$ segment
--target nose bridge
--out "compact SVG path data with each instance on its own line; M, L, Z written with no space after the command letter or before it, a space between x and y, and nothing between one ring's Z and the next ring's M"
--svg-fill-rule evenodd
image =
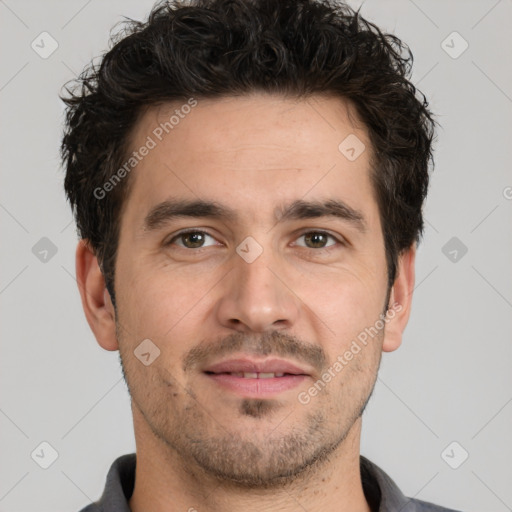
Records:
M249 237L238 246L232 262L233 269L223 290L219 308L219 319L223 324L233 328L258 332L279 328L289 327L295 322L298 315L298 307L297 298L284 283L286 279L281 270L282 266L279 256L274 254L270 243L264 247Z

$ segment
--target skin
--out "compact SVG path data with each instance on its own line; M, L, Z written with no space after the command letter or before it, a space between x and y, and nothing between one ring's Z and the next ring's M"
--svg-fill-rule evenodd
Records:
M384 328L305 405L298 400L351 345L359 333L372 326L386 309L387 271L381 223L369 175L371 148L367 133L350 104L340 98L316 96L303 100L256 93L247 96L198 101L198 105L141 161L131 175L133 187L122 214L115 284L117 311L113 308L97 259L85 240L79 242L76 254L77 279L87 320L100 346L107 350L119 350L131 396L137 452L136 483L130 506L133 511L195 510L200 511L251 510L370 511L363 493L359 470L361 414L374 386L382 352L398 349L409 317L414 281L415 245L402 254L388 304L400 304ZM203 373L204 365L247 353L260 360L276 355L309 370L310 374L297 386L265 400L249 399L219 386ZM214 200L235 210L238 219L225 221L207 218L177 218L152 231L144 229L144 218L152 207L168 198ZM363 233L345 219L326 217L275 222L274 207L298 200L340 199L363 214L367 229ZM165 121L180 104L174 103L147 110L132 132L133 149L139 148L160 122ZM367 149L352 163L337 148L349 134L355 134ZM161 350L158 358L146 367L133 353L143 339L149 339ZM235 250L250 235L264 250L252 263L247 263ZM207 233L202 250L190 248L190 239L178 238L166 245L180 230L191 227ZM312 244L303 234L324 230L336 238L321 238L329 251ZM186 357L200 346L202 358L184 368Z

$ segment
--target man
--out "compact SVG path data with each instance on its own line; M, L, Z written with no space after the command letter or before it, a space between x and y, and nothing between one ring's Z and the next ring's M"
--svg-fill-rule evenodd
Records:
M91 66L65 100L69 108L62 148L66 169L65 190L75 212L80 238L76 254L77 279L87 320L101 348L118 351L131 397L137 452L114 461L102 498L84 511L127 512L273 510L341 511L428 511L447 509L404 497L392 479L359 453L362 413L374 387L382 351L397 350L411 310L416 245L423 230L422 205L426 195L434 125L428 104L407 79L413 57L396 37L385 34L344 5L312 0L200 0L189 3L157 5L146 23L132 22L98 67Z

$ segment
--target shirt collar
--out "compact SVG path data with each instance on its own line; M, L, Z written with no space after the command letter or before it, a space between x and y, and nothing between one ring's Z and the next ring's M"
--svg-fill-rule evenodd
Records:
M364 493L373 511L378 512L392 512L396 511L409 512L415 510L414 501L405 497L391 478L376 465L364 457L360 456L361 475ZM82 512L91 512L99 510L106 512L131 512L128 503L133 492L135 480L136 453L124 455L116 459L109 470L104 491L100 499Z

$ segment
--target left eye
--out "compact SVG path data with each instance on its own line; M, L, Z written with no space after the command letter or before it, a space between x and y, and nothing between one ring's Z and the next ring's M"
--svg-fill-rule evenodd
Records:
M314 231L303 234L296 240L304 239L304 244L296 243L300 246L316 249L320 249L331 246L336 244L337 240L333 236L328 233L320 231ZM327 243L330 238L333 242L329 244Z

